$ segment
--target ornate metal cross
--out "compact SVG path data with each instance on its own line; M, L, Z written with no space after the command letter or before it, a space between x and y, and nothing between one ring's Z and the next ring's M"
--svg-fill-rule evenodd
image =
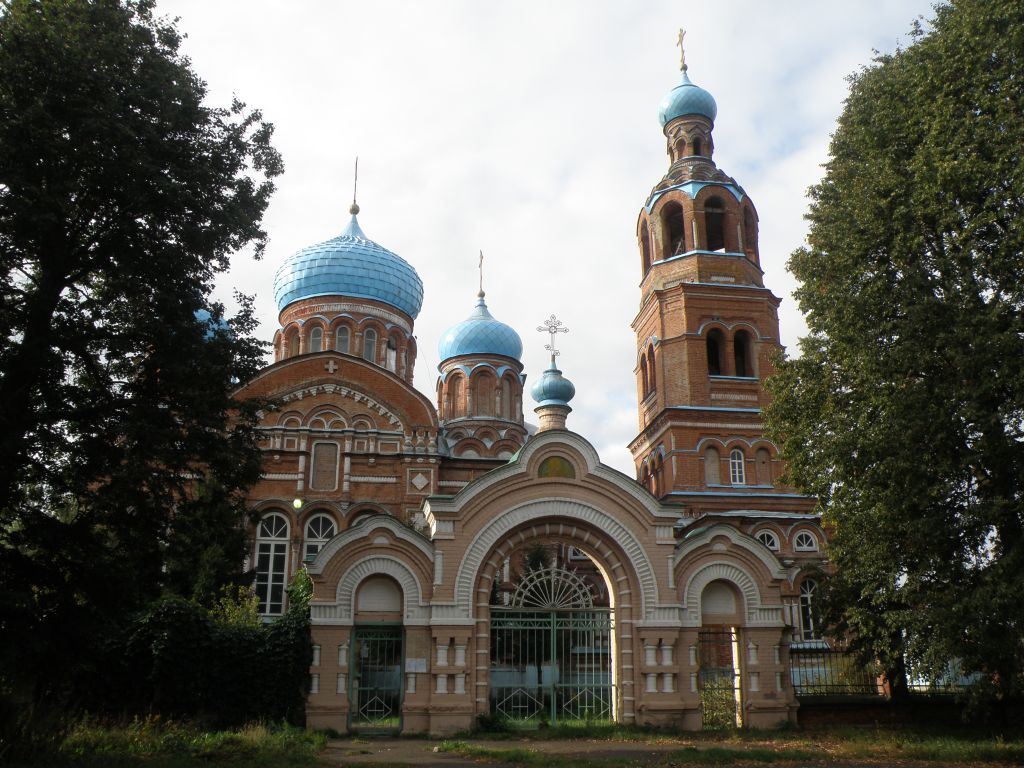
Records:
M550 334L550 343L544 348L551 353L551 363L553 367L555 363L555 358L561 353L556 349L555 342L556 334L561 333L568 333L569 329L562 326L562 322L556 318L553 313L542 325L538 326L537 331Z
M686 73L687 69L685 58L684 40L686 32L684 28L680 28L677 41L677 45L680 49L680 70Z

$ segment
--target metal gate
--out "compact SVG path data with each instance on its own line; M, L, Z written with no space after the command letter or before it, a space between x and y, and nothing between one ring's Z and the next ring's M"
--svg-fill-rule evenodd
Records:
M401 626L383 626L379 627L358 627L354 629L351 647L351 675L349 693L349 729L363 731L399 731L401 727L401 710L403 690L403 631Z
M739 648L736 630L713 629L699 631L699 687L702 716L702 726L706 729L741 727L741 681L739 663Z
M530 571L520 582L511 601L512 607L491 606L490 643L490 703L493 716L524 725L589 723L613 721L614 717L614 690L612 674L612 614L609 608L594 607L590 585L575 572L553 567Z
M491 644L490 699L492 715L521 724L579 724L611 721L613 717L613 694L611 648L612 621L610 610L594 609L579 611L542 611L491 608Z

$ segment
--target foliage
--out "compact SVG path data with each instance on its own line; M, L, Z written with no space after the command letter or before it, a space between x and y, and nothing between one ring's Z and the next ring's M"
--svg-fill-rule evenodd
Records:
M241 296L241 311L229 321L209 298L215 276L227 269L230 253L250 243L260 252L266 236L258 226L282 162L269 143L272 127L239 102L222 109L205 104L205 86L179 51L180 35L173 23L153 17L151 0L3 0L0 11L0 468L0 743L26 730L45 733L59 727L60 710L88 700L104 654L115 644L131 616L164 592L211 602L225 583L239 582L245 490L259 475L259 455L254 432L256 402L235 403L230 392L261 367L263 346L251 336L255 323L251 303Z
M205 731L197 726L156 717L134 720L126 725L108 726L90 722L83 722L74 727L59 746L46 755L45 764L49 766L73 765L78 767L143 766L150 768L187 768L192 766L231 765L273 768L298 768L317 764L317 754L325 747L326 739L321 735L293 727L253 724L231 731ZM44 764L37 760L33 764Z
M248 587L234 586L229 585L222 588L220 596L210 608L210 617L214 622L228 626L237 626L254 628L260 626L261 622L259 611L259 600L256 594Z
M957 0L937 6L930 31L916 26L912 45L855 74L832 143L824 181L811 189L809 245L793 253L788 266L801 283L796 295L811 333L800 341L801 357L780 363L765 421L788 463L791 481L816 497L832 534L829 553L836 572L826 590L827 619L867 657L879 659L898 688L906 660L926 678L946 674L949 660L958 660L963 672L979 672L995 701L1024 693L1024 505L1024 158L1024 6L1014 0Z

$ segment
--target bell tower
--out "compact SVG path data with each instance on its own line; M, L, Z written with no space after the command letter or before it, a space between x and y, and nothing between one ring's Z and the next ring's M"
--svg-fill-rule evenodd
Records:
M691 82L683 57L679 83L661 100L659 118L667 144L669 168L646 199L637 221L641 296L639 311L632 324L637 340L636 370L639 434L630 444L639 480L659 498L684 504L694 515L729 508L768 509L781 497L792 496L792 489L779 487L780 467L776 447L763 436L761 409L768 403L763 381L772 373L772 356L780 350L777 297L763 285L755 205L742 187L715 164L713 131L718 107L710 93Z

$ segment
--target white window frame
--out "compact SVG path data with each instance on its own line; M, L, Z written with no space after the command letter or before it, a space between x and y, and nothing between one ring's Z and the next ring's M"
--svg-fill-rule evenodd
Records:
M311 329L310 334L310 341L309 352L314 353L323 351L323 329L318 326Z
M811 578L803 579L800 588L800 638L805 641L819 639L820 635L815 618L815 597L818 587L817 581Z
M816 536L808 530L800 530L794 538L794 550L803 552L818 551L818 541Z
M780 549L779 537L773 531L766 529L758 531L755 535L755 538L763 544L770 550L777 553Z
M729 461L730 481L732 485L746 485L745 472L745 457L741 449L735 448L730 451Z
M377 340L377 335L376 330L369 328L363 332L363 344L362 357L373 364L377 364L377 352L376 348Z
M344 354L349 354L351 347L351 333L347 325L340 325L335 328L335 351ZM344 349L339 342L344 337Z
M311 557L315 557L327 542L337 534L337 526L334 520L328 514L322 513L316 513L307 520L305 527L304 560L309 560ZM330 526L330 535L323 536L324 530L321 526L316 532L312 530L314 524L321 521L327 521Z
M278 512L272 512L263 516L258 524L255 551L256 575L254 587L259 603L259 614L267 616L281 615L284 611L286 600L286 584L288 572L288 550L290 525L286 516Z

